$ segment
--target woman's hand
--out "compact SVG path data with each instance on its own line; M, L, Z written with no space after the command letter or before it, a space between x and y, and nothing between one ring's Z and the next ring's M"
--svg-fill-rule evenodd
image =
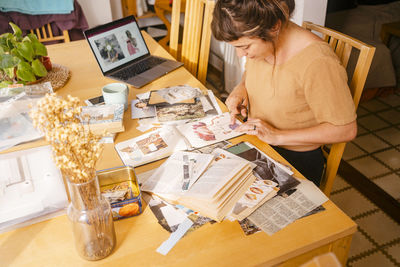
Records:
M347 142L355 138L357 133L357 123L354 121L344 125L335 125L328 123L322 123L315 126L300 129L286 130L278 129L266 122L259 119L249 118L246 123L244 123L234 130L251 135L256 135L261 140L271 145L276 145L285 147L290 146L318 146L324 144L330 144L342 142Z
M275 128L266 122L259 119L251 118L249 118L246 123L244 123L234 130L241 132L251 135L255 135L261 140L271 145L281 145L280 142L281 132L280 130Z
M237 115L241 114L243 117L247 117L248 103L248 99L247 90L246 90L244 81L245 79L245 73L244 73L241 81L234 89L229 96L225 102L226 105L229 110L231 117L231 124L234 124L236 120L236 115Z

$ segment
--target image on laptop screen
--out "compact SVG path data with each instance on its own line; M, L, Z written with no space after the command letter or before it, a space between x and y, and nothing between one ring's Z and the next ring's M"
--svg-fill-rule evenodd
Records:
M103 72L103 73L120 66L132 60L140 57L149 53L146 45L141 35L140 31L136 22L132 20L124 21L117 24L110 25L106 28L102 28L97 31L93 31L87 36L86 36Z

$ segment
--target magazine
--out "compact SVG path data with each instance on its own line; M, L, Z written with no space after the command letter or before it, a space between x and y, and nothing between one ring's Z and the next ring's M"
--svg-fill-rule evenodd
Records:
M129 165L135 167L167 157L176 151L189 150L206 146L241 135L242 134L233 130L241 123L237 120L232 126L230 123L230 116L228 112L223 114L204 118L198 121L175 126L176 125L165 125L161 128L131 139L116 144L115 148L125 165Z
M180 194L164 194L152 191L157 195L166 200L176 204L180 204L195 211L216 221L220 221L229 214L237 201L243 196L245 192L255 180L255 176L252 173L250 164L244 160L230 159L222 159L214 160L210 166L193 185L188 191Z

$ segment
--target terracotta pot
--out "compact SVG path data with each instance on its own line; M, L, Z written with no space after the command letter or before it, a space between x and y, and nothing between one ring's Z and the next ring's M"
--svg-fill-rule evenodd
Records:
M52 69L52 64L50 58L51 57L45 56L44 55L41 59L41 61L45 67L47 71L53 70Z

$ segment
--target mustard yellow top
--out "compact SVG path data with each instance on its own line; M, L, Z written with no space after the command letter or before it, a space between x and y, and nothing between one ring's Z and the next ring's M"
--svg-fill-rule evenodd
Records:
M356 119L355 109L350 90L347 84L347 73L335 53L326 42L314 42L284 63L275 67L264 60L256 59L247 59L246 66L246 78L245 83L249 98L251 117L261 119L282 130L307 128L324 122L328 122L335 125L343 125L351 122Z

